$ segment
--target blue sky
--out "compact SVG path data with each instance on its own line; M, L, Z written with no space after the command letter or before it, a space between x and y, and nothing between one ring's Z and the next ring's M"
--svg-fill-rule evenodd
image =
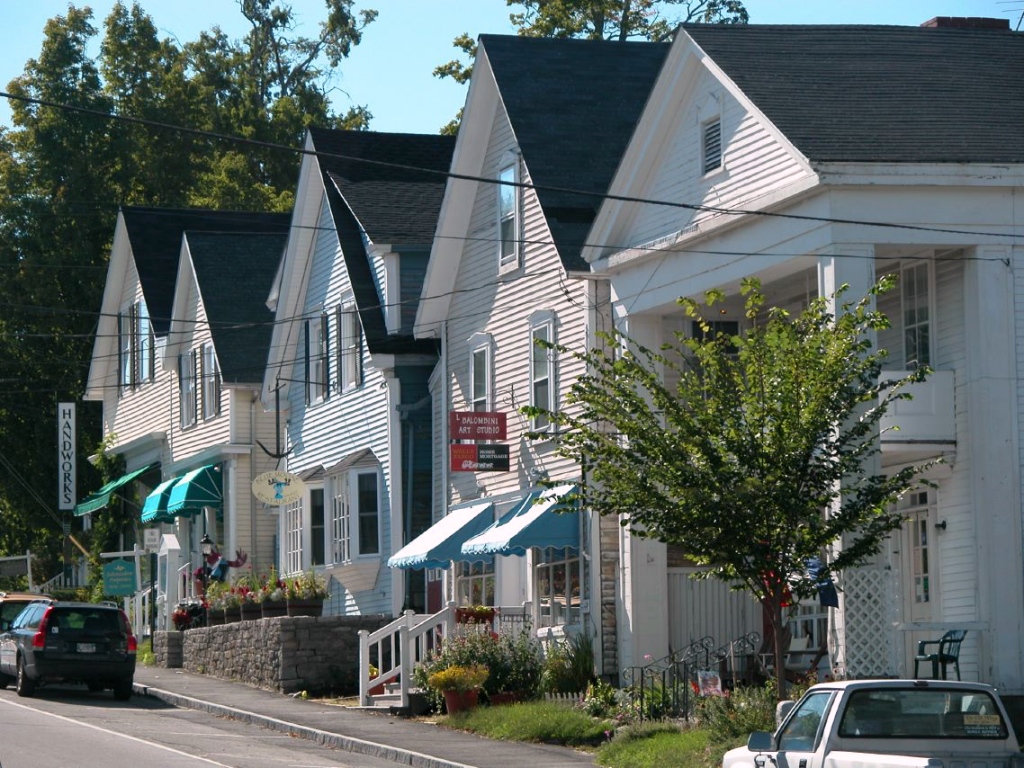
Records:
M504 0L357 0L357 7L374 7L381 13L334 79L334 103L340 112L354 103L368 106L374 117L370 128L381 131L434 133L454 116L465 99L465 87L433 77L432 68L456 56L450 42L460 33L514 33ZM916 25L935 16L982 16L1005 18L1015 27L1024 9L1024 0L745 0L752 23L790 24L795 23L839 23ZM0 90L23 71L25 62L39 54L45 20L67 12L67 0L0 0L3 17L0 29ZM235 0L141 0L142 7L150 14L162 35L187 41L218 23L232 38L244 34L245 26ZM311 36L323 14L323 0L290 0L303 26L298 31ZM93 0L73 4L92 7L99 28L115 0ZM6 100L0 99L0 126L11 124Z

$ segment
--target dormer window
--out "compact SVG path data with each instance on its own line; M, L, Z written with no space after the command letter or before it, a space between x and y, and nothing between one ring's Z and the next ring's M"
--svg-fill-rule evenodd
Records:
M706 175L720 169L722 165L721 121L718 117L702 124L702 173Z
M521 213L520 208L521 196L517 184L519 180L518 159L513 153L506 153L500 166L497 178L498 237L499 243L499 268L511 268L519 265L520 253L520 241L519 234Z

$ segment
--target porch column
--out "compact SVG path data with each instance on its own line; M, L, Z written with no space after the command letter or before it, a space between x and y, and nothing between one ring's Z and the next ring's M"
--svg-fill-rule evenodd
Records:
M1016 346L1014 276L1024 269L1024 248L1003 246L977 247L974 259L966 259L964 285L964 327L966 358L962 390L967 418L960 423L964 432L958 435L958 454L968 461L978 552L973 560L978 571L977 617L969 616L970 608L962 610L964 620L976 618L989 626L979 645L979 667L982 680L1007 691L1021 692L1024 687L1020 641L1024 628L1022 548L1021 491L1018 396L1019 364ZM953 602L943 605L943 618L952 621L960 618Z
M891 661L891 633L887 628L889 616L879 614L876 601L868 600L870 580L861 578L857 573L843 574L839 598L840 608L832 611L829 632L829 649L833 668L842 674L854 676L886 674ZM841 307L831 298L839 287L845 284L849 287L839 300L838 304L858 301L868 294L875 281L875 256L873 244L836 243L818 256L818 284L819 296L829 298L830 311L837 316ZM878 455L868 459L865 469L870 475L881 471ZM851 644L847 631L848 626L856 627L856 636L863 639L861 643ZM880 568L877 561L865 563L864 570ZM833 552L842 551L843 541L833 543Z
M620 649L619 659L622 668L643 665L648 654L654 661L668 654L667 556L666 545L658 541L637 537L623 527L620 533L622 601L619 609ZM629 316L625 323L625 331L631 339L651 349L658 349L662 342L661 321L660 316Z

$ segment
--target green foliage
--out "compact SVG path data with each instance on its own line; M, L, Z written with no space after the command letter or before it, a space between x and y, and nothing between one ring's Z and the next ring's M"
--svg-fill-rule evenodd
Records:
M579 633L564 641L554 642L547 647L544 661L543 676L543 690L558 693L577 693L585 691L595 678L595 657L592 639L587 633Z
M531 407L521 409L526 416L546 415L559 428L542 439L557 441L560 454L582 465L589 480L582 503L600 514L622 516L633 533L680 546L702 569L698 577L719 579L752 593L763 605L779 639L787 585L799 598L817 594L817 581L807 573L806 563L842 540L817 579L860 564L876 553L902 520L893 502L922 482L915 479L924 466L905 466L884 475L878 468L879 421L894 401L906 398L905 386L925 379L927 368L893 381L880 377L885 352L872 349L872 336L890 323L873 305L875 294L891 289L893 281L885 277L868 296L848 303L841 290L833 299L840 311L833 317L830 298L818 297L796 317L778 308L767 308L757 280L742 283L747 330L736 337L714 332L712 306L724 296L710 291L704 308L687 299L679 302L704 332L695 339L683 336L655 351L615 332L602 335L607 347L582 352L558 346L559 353L579 359L588 372L572 384L563 410L550 413Z
M536 37L572 37L624 41L632 39L659 41L668 39L680 23L699 23L742 24L748 22L748 14L741 0L562 0L556 3L545 0L506 0L508 5L522 7L522 12L510 14L510 20L519 28L519 34Z
M675 768L711 768L720 765L720 759L716 762L707 759L709 741L708 732L701 730L681 730L672 723L644 723L620 729L611 740L599 748L595 760L598 765L619 768L661 768L666 765Z
M152 641L148 639L139 641L137 649L137 663L147 666L155 666L156 662L156 657L152 649Z
M774 681L759 687L738 687L727 695L700 697L696 709L696 716L699 727L709 732L714 741L724 741L746 736L755 731L773 731L775 727L775 712L778 699Z
M562 744L569 746L591 746L599 744L606 740L613 726L605 721L597 720L569 707L543 702L532 702L494 707L483 707L449 717L448 724L459 729L471 731L492 739Z
M428 682L431 675L453 666L467 667L478 664L488 667L489 673L482 689L486 695L509 692L517 693L524 698L531 698L537 695L540 683L542 667L540 644L526 632L510 632L497 635L472 625L469 629L446 639L440 649L414 670L414 681L417 687L424 689L436 708L440 709L441 698L431 687Z
M577 707L593 717L608 717L614 715L619 705L618 689L603 680L598 679L588 685L582 698Z

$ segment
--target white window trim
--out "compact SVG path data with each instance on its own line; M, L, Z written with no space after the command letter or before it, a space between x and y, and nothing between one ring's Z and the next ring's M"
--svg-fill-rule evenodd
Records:
M336 309L336 319L338 343L337 350L337 372L340 391L345 392L353 390L361 386L363 378L362 373L362 331L358 313L354 304L350 301L341 303Z
M926 305L928 313L928 319L926 323L916 323L915 327L926 327L928 331L928 345L927 350L928 360L922 364L934 367L935 355L935 276L934 261L930 259L913 259L899 262L900 320L900 342L902 346L904 366L911 368L906 342L907 325L906 320L906 274L910 271L924 267L926 275L925 285L927 290Z
M495 185L497 246L499 275L520 268L522 261L522 213L523 199L521 187L500 183ZM503 154L495 177L499 181L510 181L517 186L521 181L521 165L519 155L510 151ZM511 228L512 246L510 254L503 254L505 239L502 234L503 222L510 217L503 215L502 200L510 191L512 195ZM506 178L510 171L511 179Z
M382 551L382 494L381 474L378 468L353 468L350 474L351 504L350 508L354 514L353 519L355 523L353 539L356 551L354 555L354 559L380 558ZM362 513L359 503L359 477L373 474L376 481L376 497L377 501L376 520L377 543L375 552L363 552L362 537L360 526Z
M179 387L180 425L183 430L196 426L198 413L196 372L197 374L197 352L194 348L182 353L179 358Z
M702 122L700 134L701 142L701 176L710 176L722 170L724 166L723 134L720 116L715 118ZM713 132L715 136L714 141L715 153L710 152L712 143L711 138Z
M540 379L534 368L541 350L536 345L537 331L546 330L546 341L557 345L557 317L552 310L538 310L529 316L529 398L531 406L544 408L552 413L558 410L558 357L555 349L546 350L547 374L547 402L543 403L537 402L536 387ZM550 431L553 427L552 423L541 424L537 417L532 417L530 428L535 431Z
M697 145L700 149L698 158L699 164L697 171L698 177L704 179L712 177L725 171L725 126L722 114L722 100L720 94L716 92L707 93L696 114ZM714 124L718 124L718 164L712 167L708 167L708 131Z
M532 567L533 597L540 611L539 623L541 627L570 625L580 623L583 592L582 560L578 551L571 548L545 548L533 550ZM553 587L553 577L549 580L551 587L547 593L541 594L539 573L543 570L548 570L552 577L558 565L563 566L565 571L565 583L561 592L556 594ZM575 577L578 591L576 606L572 604L572 584ZM555 597L564 598L562 605L563 615L556 615L557 607ZM561 555L545 561L545 554L550 550ZM545 613L544 600L547 600L547 613Z
M137 382L142 383L152 381L155 377L155 338L151 319L145 301L141 300L137 302L137 333L136 338L138 346L137 359Z
M201 347L201 380L202 402L202 414L204 422L221 414L221 375L218 360L212 342L206 342Z
M484 408L478 410L492 411L495 409L493 380L494 376L493 366L494 360L494 341L492 335L485 333L476 333L468 340L469 359L468 384L466 394L466 402L468 410L477 410L476 405L477 401L475 389L477 369L477 356L481 351L484 355L485 367L484 373L485 397Z
M284 534L284 554L283 571L285 575L294 575L303 571L303 539L304 529L303 525L304 507L304 498L300 498L285 507L285 512L283 516Z
M353 558L353 545L351 519L351 499L347 474L341 474L330 477L328 485L330 490L331 505L330 512L331 519L330 540L330 558L333 564L337 565L351 562Z
M306 365L308 404L313 405L326 401L329 397L329 326L327 313L319 310L306 319Z

